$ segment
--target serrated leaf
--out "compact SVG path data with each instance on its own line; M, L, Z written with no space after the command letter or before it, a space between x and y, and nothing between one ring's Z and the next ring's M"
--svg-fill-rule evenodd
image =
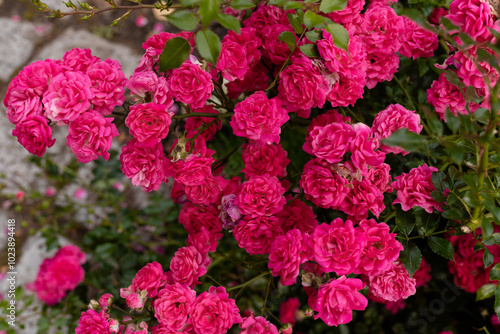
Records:
M484 253L483 258L484 267L487 268L493 264L494 258L493 254L485 247L484 249Z
M448 187L448 185L445 181L446 175L442 172L433 172L431 175L431 180L435 188L439 191L444 192Z
M285 0L269 0L268 4L271 5L282 7L286 4L287 1Z
M336 23L331 23L326 26L326 30L332 37L333 42L335 46L348 52L349 38L349 34L347 30L341 25Z
M500 320L500 284L498 284L496 288L494 293L495 297L494 307L495 315L496 313L498 319Z
M396 219L395 219L398 230L406 236L409 236L410 234L413 230L415 226L415 222L413 213L402 211L403 210L398 210L396 214Z
M182 30L189 31L191 31L195 29L199 22L199 19L192 13L188 11L174 11L173 13L167 16L167 18L171 24Z
M220 5L219 0L201 0L201 2L199 6L199 13L204 28L208 27L208 26L212 21L216 19L220 10Z
M346 7L348 0L322 0L319 8L321 12L328 14L334 11L338 11L343 9Z
M287 1L285 5L283 7L284 10L297 9L303 9L304 7L303 5L297 2L293 1Z
M324 17L317 14L312 11L308 10L309 11L306 11L303 18L304 24L308 29L312 29L321 25L325 22L325 18Z
M221 47L221 43L220 39L213 31L209 30L201 30L196 33L195 41L199 52L202 57L209 62L214 65L216 64L220 53Z
M495 244L500 246L500 233L494 233L490 236L484 241L482 242L487 246L491 246Z
M160 56L160 72L180 67L184 61L188 59L191 51L191 48L187 40L181 37L175 37L167 41L163 50Z
M180 4L184 7L188 7L193 6L199 4L201 0L180 0Z
M452 23L447 17L443 16L442 18L441 16L441 23L446 30L451 31L455 31L459 30L459 27Z
M496 207L495 199L490 197L486 194L485 195L484 204L486 208L492 215L495 222L495 223L500 224L500 209L497 205Z
M500 280L500 264L497 264L491 269L489 279L493 281L496 280Z
M420 250L416 245L410 241L403 243L404 250L400 252L400 260L403 263L411 278L419 267L421 263L422 257Z
M300 50L301 50L303 54L310 58L316 58L320 56L317 46L314 44L305 44L300 46Z
M383 145L400 147L406 150L413 151L418 149L424 146L426 142L425 138L415 133L410 131L406 128L402 128L393 133L390 137L383 139L382 141Z
M315 43L322 38L322 30L311 30L313 31L308 31L306 34L307 39L313 43Z
M297 15L290 13L288 13L286 14L289 22L293 28L296 34L300 34L303 32L303 28L302 23L300 19Z
M219 13L217 19L218 22L227 29L235 31L239 35L241 30L241 25L238 19L231 15Z
M449 260L454 260L454 250L453 246L450 241L447 240L443 238L432 236L428 238L428 244L432 251L433 251L437 254Z
M446 144L447 150L448 148L448 153L452 159L453 162L459 165L463 162L464 157L466 148L463 146L457 143L451 141L447 141Z
M295 49L296 41L296 37L292 32L288 31L284 31L279 34L278 39L286 43L290 50L292 51Z
M246 0L234 0L230 2L229 6L234 9L241 10L253 8L256 6L253 2Z
M490 118L490 110L489 110L485 108L479 108L474 112L474 116L479 123L485 124L489 122Z
M482 286L481 286L476 293L476 301L478 301L490 298L494 296L496 288L497 288L495 284L486 284Z

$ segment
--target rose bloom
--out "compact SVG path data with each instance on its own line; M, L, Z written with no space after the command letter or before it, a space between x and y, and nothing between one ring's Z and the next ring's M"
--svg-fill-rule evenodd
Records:
M213 178L211 167L214 160L211 156L205 156L197 154L189 154L184 160L180 160L176 162L173 166L174 172L174 177L175 181L179 182L185 185L193 186L205 183L209 180L212 180Z
M366 178L374 188L378 189L382 193L388 192L392 192L394 190L391 186L392 178L389 172L390 171L390 167L387 163L383 163L377 166L373 166L369 168L367 173Z
M138 271L136 275L132 281L132 291L135 292L138 290L147 291L147 296L151 298L156 297L158 291L165 283L165 276L161 264L155 261L156 262L149 263L144 267Z
M283 206L286 202L283 194L285 193L286 189L282 186L277 177L272 177L268 175L261 176L256 176L242 183L240 191L237 195L235 202L240 212L245 215L258 216L270 216L282 210Z
M89 66L98 62L100 58L96 56L92 56L91 50L87 48L83 49L79 48L73 48L73 49L66 51L63 57L61 64L68 70L73 71L77 71L86 72Z
M215 117L188 117L185 124L186 138L191 138L197 135L201 129L204 129L200 135L207 141L214 139L216 132L222 128L222 122L223 121L219 120L214 123ZM207 113L220 114L212 105L205 105L203 108L194 110L193 111L192 115L196 115L196 112L203 113ZM212 124L207 128L204 127L212 122Z
M475 39L479 42L487 41L491 39L492 35L488 28L492 28L496 19L494 15L491 12L489 3L481 0L454 0L450 5L450 13L446 17L453 23L458 26L461 31L467 34Z
M152 102L158 104L164 105L167 110L172 106L174 102L169 89L169 84L166 78L157 76L153 71L148 71L146 72L137 72L132 75L128 81L126 87L131 91L131 95L136 103L148 103Z
M310 256L308 246L308 235L303 233L297 229L292 229L285 234L277 237L271 245L268 265L272 272L272 276L280 276L280 283L285 286L295 284L299 273L299 269L300 265L308 260Z
M249 93L257 91L264 91L269 85L269 78L267 74L267 70L261 61L254 63L248 70L245 75L242 79L237 79L233 81L226 83L227 92L227 96L231 99L235 99L239 97L243 92Z
M6 111L6 115L8 119L12 124L16 125L31 116L43 116L43 105L40 97L31 90L25 89L18 84L18 77L15 77L9 84L6 95L4 99L4 104L7 109Z
M339 209L347 214L349 219L357 221L368 218L367 217L370 210L377 218L385 208L385 204L383 202L384 196L380 189L372 185L368 179L364 178L360 181L355 180L357 179L352 180L352 188L350 188L344 200L340 205Z
M87 75L82 72L78 72L66 71L55 76L50 83L47 90L44 94L42 100L45 107L45 116L51 120L63 123L75 120L82 113L88 110L95 95L90 79Z
M427 99L430 104L434 106L436 112L441 120L445 120L445 113L448 108L455 117L458 113L466 115L468 114L466 107L466 101L463 94L459 88L453 85L448 81L443 72L439 76L438 80L433 81L430 88L427 91Z
M222 197L221 204L218 208L220 210L219 217L222 222L222 227L230 231L231 232L235 227L242 217L242 215L237 206L234 202L235 202L236 196L235 194L229 194Z
M82 312L78 323L78 327L74 330L76 334L85 334L90 333L109 334L113 333L110 328L110 324L108 321L109 316L103 310L99 313L90 308L87 312Z
M193 290L178 283L173 284L167 284L159 291L157 299L154 300L153 305L155 316L159 322L173 330L177 330L182 329L187 322L188 318L188 314L191 310L196 297L196 292Z
M400 36L401 44L401 48L398 52L402 55L409 58L415 59L419 57L432 57L438 46L438 36L434 33L425 29L405 16L401 16L404 23Z
M232 233L238 243L239 247L244 248L250 255L263 254L268 254L272 244L279 235L283 235L283 231L279 225L278 219L274 216L258 216L254 217L248 216L244 216L236 226Z
M121 169L125 176L129 178L135 186L140 186L146 191L158 190L162 182L170 176L166 166L167 166L167 160L163 153L163 147L160 142L155 145L147 146L142 145L134 139L135 140L130 141L122 148L122 152L120 156Z
M371 6L362 15L361 23L358 28L358 34L362 42L365 46L365 50L370 53L378 53L393 54L399 51L401 45L399 36L404 29L404 22L396 13L393 8L386 6Z
M390 229L388 225L384 223L378 223L373 219L368 220L362 220L359 224L360 231L363 232L366 238L366 246L363 250L359 265L353 272L357 274L363 274L369 276L375 276L383 273L391 269L393 262L398 259L400 251L402 251L403 247L400 242L395 239L396 233L390 233Z
M203 256L210 252L215 252L217 247L218 240L222 238L223 234L208 229L203 226L201 226L198 232L194 233L189 233L187 240L187 246L194 246L199 252ZM203 265L208 266L211 262L211 258L208 256L206 256Z
M189 313L190 321L196 334L221 334L225 333L236 323L241 323L242 321L238 308L234 300L230 298L224 287L215 287L211 286L209 290L202 293L196 298L192 311Z
M322 285L319 289L316 302L310 307L319 314L314 315L314 319L320 318L329 326L336 326L348 323L352 320L352 310L363 310L367 307L368 301L359 291L366 285L359 279L353 278L346 278L346 276L342 276L337 279L330 279L327 283Z
M295 112L301 117L305 118L309 117L311 108L316 107L322 108L326 100L326 96L329 90L329 86L327 81L316 66L314 66L311 60L304 56L302 57L292 57L291 64L284 69L279 75L278 96L283 102L283 104L287 110Z
M169 79L170 85L170 89L174 98L182 103L189 104L191 108L200 108L204 106L206 102L210 97L214 88L214 86L209 73L205 71L197 64L187 59L179 68L173 70Z
M197 284L199 284L198 278L204 275L207 271L205 266L203 263L204 259L198 250L194 246L183 247L176 251L170 263L170 272L168 273L173 282L193 288Z
M204 182L199 184L193 185L185 185L185 192L188 200L196 204L208 205L216 203L220 195L222 190L221 186L224 182L223 177L219 176L211 178L202 181Z
M361 260L362 255L367 242L364 233L359 229L353 227L352 221L348 220L344 223L341 218L337 218L329 224L324 223L316 227L310 238L310 243L313 259L321 266L323 271L328 272L334 271L338 275L346 275L352 273L358 266Z
M358 25L361 19L360 14L365 4L365 0L348 0L346 5L344 9L337 11L332 12L327 15L330 19L337 23L342 24L345 28L349 30L353 28Z
M114 296L113 295L109 293L102 294L98 301L100 307L104 309L108 309L111 304L112 304L114 300Z
M345 154L348 150L351 143L355 137L355 132L350 124L346 124L341 122L331 123L323 127L319 126L313 127L312 131L308 131L306 138L306 141L303 146L303 150L308 153L331 164L332 164L342 161Z
M201 231L201 227L204 227L210 231L217 232L222 231L222 227L218 215L219 214L217 208L213 205L205 206L201 205L197 205L187 202L189 203L184 204L179 215L178 220L184 227L188 233L197 233Z
M236 136L244 137L269 144L273 143L279 143L280 140L281 126L289 120L288 112L281 107L281 100L277 98L268 99L264 92L260 91L253 94L237 104L234 111L234 115L231 118L230 124L233 131Z
M67 144L71 149L80 163L86 163L95 160L101 155L106 162L109 158L111 154L107 151L111 148L113 138L119 135L116 125L111 123L115 118L104 118L98 111L90 110L82 114L75 120L71 122L68 128Z
M389 301L397 301L401 299L405 299L416 293L416 282L415 278L411 278L408 273L403 264L399 262L394 262L391 269L381 274L374 276L369 276L369 283L370 291L377 297L379 297Z
M333 85L331 89L328 93L326 99L331 102L332 107L354 105L357 100L363 97L364 89L366 84L365 71L357 76L350 78L341 74L338 79Z
M430 265L426 262L424 258L422 256L422 260L419 267L412 277L415 278L416 282L416 287L423 286L427 286L427 284L431 279L432 277L430 273L431 269Z
M273 64L281 66L288 58L291 52L287 44L283 41L279 39L279 35L284 32L288 31L292 33L297 43L298 38L295 34L293 29L290 24L284 24L278 23L276 24L268 25L262 28L260 35L262 40L262 44L263 54L262 52L263 59L269 60Z
M389 137L396 131L402 128L406 128L410 131L418 134L423 130L423 125L421 125L420 116L415 111L411 111L398 104L391 104L386 109L379 112L373 121L372 130L376 139L383 139ZM383 152L396 154L400 153L404 156L410 153L398 147L390 147L382 144L381 148Z
M499 72L486 61L477 61L477 46L468 49L467 55L460 51L458 51L454 54L453 58L455 65L458 69L457 74L466 86L473 86L476 90L476 94L481 97L486 96L489 92L488 88L483 78L483 73L490 81L491 85L494 85L499 80L500 76ZM498 59L498 55L489 49L482 49L487 52L492 56ZM477 62L480 66L480 70L476 65ZM476 59L471 59L472 57Z
M26 118L23 122L18 123L12 132L13 136L17 137L19 143L29 152L40 157L45 153L46 149L51 147L55 143L55 139L52 139L52 129L47 123L47 119L38 115L37 115Z
M370 53L367 58L371 65L367 67L366 80L366 87L370 89L374 88L379 82L388 81L392 81L393 75L397 72L399 65L399 58L396 54L374 53Z
M259 5L257 9L251 13L250 17L244 21L244 27L252 27L256 29L257 34L262 35L263 29L274 24L281 23L279 24L289 25L288 20L284 12L281 8L271 5L263 4L264 5Z
M308 205L299 199L294 199L283 206L283 210L279 212L275 215L279 220L284 233L286 233L292 229L297 229L304 233L312 233L314 229L318 224L316 217L311 206Z
M252 312L251 316L243 318L243 319L239 326L242 330L239 334L279 334L278 330L276 326L265 319L264 317L260 316L255 317Z
M299 299L296 297L293 297L289 298L280 305L280 321L285 324L289 322L292 326L295 324L296 318L296 313L299 311L300 303Z
M49 84L54 77L64 71L59 61L57 61L50 59L42 60L30 64L23 68L16 77L18 87L26 92L32 92L41 98L47 89Z
M407 211L416 206L422 207L426 212L431 213L433 212L433 207L440 211L442 205L431 197L431 192L436 190L432 182L431 177L433 172L438 172L437 168L424 164L416 168L411 169L409 173L404 173L394 178L396 180L392 183L392 187L397 191L397 198L392 204L400 203L402 207L403 211Z
M158 143L163 139L167 137L173 113L169 112L165 106L163 105L152 103L145 104L137 104L130 107L130 111L124 123L130 128L130 133L137 141L145 144L145 145Z

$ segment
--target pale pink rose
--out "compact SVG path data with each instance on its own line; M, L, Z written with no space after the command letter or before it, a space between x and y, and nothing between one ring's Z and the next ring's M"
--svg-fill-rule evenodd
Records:
M256 176L267 174L270 176L283 177L287 176L286 167L290 161L287 157L287 153L280 144L275 145L262 143L257 141L253 142L251 142L242 146L242 158L245 165L242 171L245 175L246 180Z
M190 321L196 334L224 334L236 323L241 323L242 321L239 311L234 300L230 298L224 287L218 287L216 288L212 286L209 290L202 293L196 298L192 311L189 313Z
M283 210L276 214L279 220L284 233L286 233L292 229L297 229L304 233L311 233L318 224L316 217L311 206L308 205L299 199L294 199L283 206Z
M457 87L451 84L446 78L444 73L440 73L438 80L434 81L429 89L427 89L427 99L430 104L434 106L436 112L441 120L445 120L445 113L448 108L455 116L459 113L465 115L469 114L466 108L465 92L463 92Z
M130 111L124 123L129 127L130 133L137 141L146 145L159 143L163 139L167 137L173 113L169 112L164 105L153 103L148 103L144 104L138 104L130 107Z
M258 48L261 46L261 40L257 37L257 33L255 29L251 27L245 27L240 30L240 35L230 30L228 33L223 39L219 58L216 66L226 80L232 81L236 79L243 79L246 73L253 64L260 59L261 54Z
M73 197L78 200L85 200L87 198L87 194L88 195L86 190L82 188L79 188L74 192Z
M47 120L41 116L37 115L29 117L22 122L18 123L12 132L13 136L17 137L19 143L29 152L40 157L44 154L47 148L51 147L55 143L55 139L52 139L52 128L47 124Z
M122 149L120 160L122 166L121 169L125 176L129 178L135 186L140 186L146 191L158 190L162 182L166 180L170 175L167 169L167 160L163 153L163 147L159 142L155 145L147 146L140 145L135 139L127 143Z
M260 33L260 36L262 40L262 44L263 54L262 52L263 59L267 59L276 65L282 65L288 58L291 52L287 44L278 38L281 33L287 31L291 32L294 37L296 42L298 42L298 38L295 34L293 29L290 24L286 24L276 23L278 24L267 25L263 27Z
M283 235L283 232L276 217L272 216L258 216L254 217L248 216L244 216L237 225L233 231L233 235L238 243L239 247L244 248L250 255L261 254L265 254L269 253L270 248L273 242L279 235Z
M149 71L145 72L137 72L133 74L127 82L126 87L131 91L131 95L136 103L148 103L152 102L158 104L164 105L168 109L172 106L174 102L169 88L169 84L166 78L157 76L153 71Z
M373 219L368 220L363 220L358 224L361 232L363 232L366 238L366 245L363 250L360 262L356 269L353 272L357 274L363 274L369 276L375 276L383 273L391 269L393 262L398 259L400 251L402 251L403 247L400 242L395 239L396 233L390 233L390 229L388 225L384 223L378 223Z
M299 269L301 264L309 260L310 254L308 247L308 235L303 233L297 229L292 229L285 234L277 237L271 245L268 265L272 272L272 276L280 276L280 283L285 286L295 284L299 273Z
M328 272L334 272L338 275L346 275L352 273L359 265L363 251L366 245L366 238L362 231L354 227L352 221L348 220L344 223L339 217L328 224L324 223L316 227L310 238L310 245L314 261L318 263L323 271Z
M256 176L247 181L243 182L240 190L236 198L235 203L242 214L254 216L269 216L277 213L282 210L283 206L286 202L283 194L285 193L286 189L282 186L277 177L272 177L268 175L263 175L261 176Z
M304 191L306 199L312 201L314 204L323 208L338 208L345 198L348 190L348 180L337 173L330 164L324 162L317 158L306 162L300 182L300 186Z
M264 317L260 316L255 317L252 312L251 316L243 318L243 319L239 326L242 330L239 334L278 334L278 330L276 326L268 321Z
M188 318L188 314L191 310L196 297L196 292L193 290L178 283L173 284L167 284L159 291L157 299L154 300L153 305L155 316L159 322L173 330L181 330L187 322Z
M47 90L44 94L42 100L45 107L45 116L51 120L64 123L75 120L79 115L88 110L95 95L91 83L90 78L85 73L81 72L66 71L55 76L50 83Z
M292 326L295 325L296 317L297 314L299 310L300 304L300 300L296 297L293 297L289 298L280 305L280 321L285 324L289 322Z
M391 269L381 274L374 276L369 276L369 284L370 290L376 297L380 297L389 301L397 301L401 299L405 299L416 293L416 280L410 277L403 264L399 262L394 262Z
M198 278L204 275L208 271L203 263L204 259L198 250L192 246L188 247L183 247L176 251L171 261L169 275L173 282L193 288L197 284L199 284Z
M226 83L227 91L228 89L227 96L231 99L235 99L239 97L242 93L246 93L248 95L252 92L259 91L263 91L267 89L269 85L269 78L267 74L267 70L263 63L259 61L254 63L247 71L245 75L242 79L237 79L233 81Z
M27 118L34 116L42 116L44 111L41 98L30 89L25 89L18 84L19 82L18 77L15 77L9 84L7 92L4 100L4 104L7 109L6 112L7 117L10 122L15 125L22 122Z
M328 82L324 77L318 68L314 65L310 59L304 56L292 57L291 62L279 75L278 96L283 102L284 107L289 111L296 112L300 117L309 118L311 108L316 107L322 108L326 100L326 96L330 88Z
M281 127L289 118L287 111L281 107L281 101L277 98L268 99L264 92L260 91L251 95L236 105L230 124L236 136L244 137L269 144L273 143L279 143L280 139Z
M156 262L149 263L138 271L136 275L132 281L132 289L135 293L138 290L143 291L147 291L147 297L153 298L157 296L158 291L165 283L165 276L161 264L155 261Z
M99 306L103 309L108 309L112 303L113 303L114 299L113 295L109 293L102 294L98 301L99 302Z
M434 207L440 212L442 204L433 199L430 195L432 191L436 190L432 182L431 177L433 172L438 172L437 168L424 164L416 168L411 169L409 173L404 173L394 178L396 180L392 183L392 187L397 191L397 197L393 204L401 203L403 211L407 211L416 206L421 206L427 213L432 213Z
M207 206L200 205L196 205L188 202L189 203L184 204L179 215L178 220L184 227L188 233L199 233L201 230L201 226L213 232L221 232L222 230L221 223L218 216L218 211L215 206L211 205Z
M137 27L141 28L147 25L149 20L144 16L143 15L139 15L135 18L134 22Z
M434 33L425 29L405 16L402 16L404 24L400 35L401 45L399 52L402 55L409 58L415 59L419 57L432 57L438 46L438 36Z
M75 333L78 334L96 333L103 334L109 334L113 333L110 328L110 324L108 320L109 315L105 314L104 310L98 313L90 308L87 312L82 312L78 324L77 328L75 329Z
M492 28L496 19L490 10L490 6L487 1L475 0L454 0L450 5L450 13L446 17L453 23L459 27L461 31L467 34L475 39L479 42L488 41L493 37L488 28Z
M62 65L68 70L73 71L77 71L86 72L87 68L91 65L98 62L100 60L99 57L93 56L92 57L91 50L87 48L83 49L79 48L73 48L73 49L66 51L63 57L61 65Z
M303 146L303 150L308 153L331 164L332 164L342 161L349 148L351 143L354 139L356 134L351 125L340 122L334 122L324 126L315 126L308 133L306 137L306 141Z
M170 89L174 98L182 103L189 104L191 108L200 108L204 106L206 102L210 97L214 88L214 86L210 74L202 69L199 65L187 60L179 68L172 70L172 73L169 79Z
M366 87L370 89L374 88L379 82L388 81L392 81L393 75L397 72L399 65L399 57L395 54L376 53L372 53L368 55L368 60L370 64L367 69L366 80Z
M314 315L314 319L320 318L329 326L336 326L348 323L352 320L352 314L353 310L363 310L367 307L368 301L359 291L366 285L361 280L354 278L346 278L346 276L342 276L337 279L330 279L327 283L322 285L319 289L316 301L313 305L310 304L311 308L319 314Z
M407 128L410 131L418 134L422 131L423 127L420 120L420 116L414 111L409 110L398 104L391 104L385 109L379 112L375 118L372 127L372 131L376 139L380 140L389 137L396 131L403 128ZM380 149L386 153L392 153L396 154L400 153L404 156L410 153L399 147L390 147L382 144Z
M89 66L86 72L90 79L94 96L91 100L94 109L106 116L111 114L115 106L122 105L125 100L125 85L127 80L121 69L121 66L119 62L108 58L104 61L100 61Z
M107 151L111 148L113 138L119 135L116 125L112 123L115 118L104 118L101 113L90 109L89 111L81 114L78 118L71 122L68 128L67 144L71 149L80 163L86 163L95 160L101 155L106 162L109 158L111 154Z

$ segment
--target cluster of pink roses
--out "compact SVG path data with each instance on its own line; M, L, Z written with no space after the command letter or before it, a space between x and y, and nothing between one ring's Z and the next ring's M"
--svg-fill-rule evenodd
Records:
M126 79L117 60L108 59L104 60L92 55L90 50L76 48L65 53L62 60L49 59L33 63L27 66L10 82L4 103L7 108L7 118L16 126L12 133L29 152L41 157L48 148L54 144L51 125L69 125L68 130L67 143L80 162L84 163L97 159L100 155L107 161L113 137L119 135L116 126L112 124L113 118L104 118L112 114L114 106L123 104L125 98L124 91Z
M71 245L62 247L51 259L45 259L40 267L38 274L34 283L34 287L37 295L40 299L49 305L54 305L64 298L66 292L74 289L77 285L83 281L85 272L82 266L86 261L85 255L77 246Z

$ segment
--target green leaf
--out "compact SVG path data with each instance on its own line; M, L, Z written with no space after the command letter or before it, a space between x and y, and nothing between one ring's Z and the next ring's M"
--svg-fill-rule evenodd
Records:
M240 35L241 25L238 19L231 15L219 13L217 19L218 22L227 29L235 31L238 35L239 33Z
M201 0L180 0L180 4L184 7L188 7L197 5L199 4Z
M454 250L453 246L450 241L447 240L443 238L432 236L428 239L429 248L437 254L449 260L453 260L454 258Z
M382 143L388 146L393 146L400 147L406 150L414 151L424 146L426 142L425 138L415 133L410 131L406 128L402 128L393 133L391 136L382 140Z
M300 50L301 50L303 54L310 58L316 58L320 56L317 46L314 44L305 44L300 46Z
M286 14L289 22L293 28L296 34L301 34L303 31L302 21L300 19L297 15L290 13L288 13Z
M413 230L415 226L415 221L414 216L411 212L407 212L400 210L399 209L396 213L396 219L395 219L398 230L406 236L409 236L410 234Z
M461 122L460 118L457 118L459 117L453 115L448 109L445 114L445 120L448 127L453 133L455 133L459 130Z
M495 295L496 285L494 284L486 284L482 286L481 286L477 292L476 293L476 301L478 301L493 297Z
M474 115L477 121L483 124L485 124L489 122L490 118L490 110L489 110L485 108L479 108L475 111Z
M234 9L241 10L247 9L254 8L256 5L250 1L246 0L234 0L230 2L229 6Z
M493 281L494 280L500 280L500 264L496 264L491 270L490 274L489 279Z
M326 26L326 30L332 37L334 45L339 48L347 51L348 53L349 38L349 34L345 28L341 25L336 23L331 23Z
M272 5L282 7L286 4L287 1L285 0L271 0L267 3L270 5Z
M173 13L167 16L167 18L171 24L182 30L191 31L195 29L199 22L199 19L192 13L188 11L174 11Z
M323 24L326 18L317 14L312 11L308 10L309 11L306 11L303 18L304 24L308 29L312 29L319 26Z
M439 191L444 192L449 186L445 180L446 176L443 172L433 172L431 176L431 180L435 188Z
M319 8L321 12L328 14L334 11L338 11L343 9L346 7L348 0L322 0Z
M286 43L290 50L292 51L295 49L296 41L296 37L292 32L288 31L284 31L279 34L278 39Z
M495 297L494 307L495 315L496 313L498 319L500 320L500 284L498 284L496 288L494 293Z
M168 40L165 45L163 50L160 56L160 72L180 67L189 56L191 52L191 48L187 40L181 37L175 37Z
M306 34L307 39L313 43L315 43L322 38L322 30L311 30L313 31L308 31Z
M297 9L303 9L304 7L303 5L297 2L293 1L287 1L283 7L284 10Z
M447 141L446 144L447 150L448 148L448 153L452 159L453 162L459 165L463 162L464 157L466 148L458 143L453 142L451 141Z
M216 64L220 53L221 47L221 42L219 38L213 31L209 30L201 30L196 33L195 41L199 52L201 56L209 62L214 65Z
M455 31L460 30L460 28L454 24L446 17L441 17L441 24L444 26L446 30L451 31Z
M494 258L494 257L490 251L485 247L484 249L484 253L483 258L484 267L487 268L493 264Z
M488 195L490 194L485 194L484 204L486 208L492 215L495 222L495 223L500 224L500 209L497 205L496 207L495 199L490 196Z
M419 248L415 244L410 241L404 243L404 250L400 252L400 258L406 269L411 277L412 277L419 267L422 259L422 256Z
M201 2L199 8L199 12L201 19L204 28L208 27L208 26L212 21L216 19L220 10L220 5L219 0L201 0Z
M495 244L500 246L500 233L494 233L486 239L483 243L487 246L491 246Z
M436 33L437 31L434 27L429 24L420 11L414 8L405 8L399 13L400 17L401 15L405 16L409 18L420 26L427 30L431 31Z

